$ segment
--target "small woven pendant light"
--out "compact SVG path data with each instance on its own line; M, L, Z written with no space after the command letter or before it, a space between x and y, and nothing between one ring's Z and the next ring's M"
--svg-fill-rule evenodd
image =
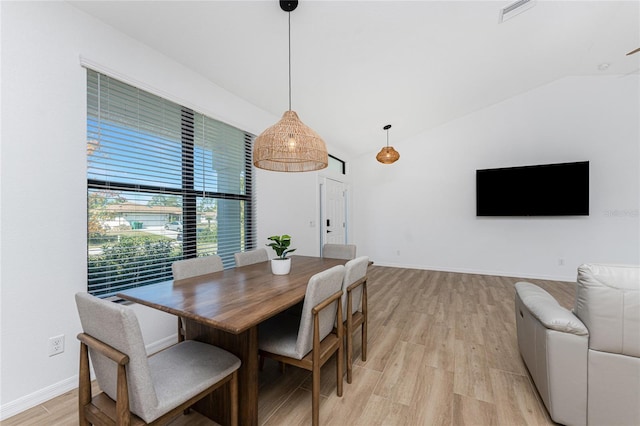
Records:
M278 122L265 130L255 139L253 151L253 163L256 167L267 170L286 172L297 172L314 171L326 168L328 164L328 155L325 143L317 133L302 122L295 111L291 110L291 30L290 13L297 7L298 1L280 1L280 7L289 14L289 108Z
M400 154L391 146L389 146L389 133L388 131L391 127L390 123L382 128L387 132L387 145L381 149L381 151L377 154L376 158L380 163L387 164L392 164L400 158Z

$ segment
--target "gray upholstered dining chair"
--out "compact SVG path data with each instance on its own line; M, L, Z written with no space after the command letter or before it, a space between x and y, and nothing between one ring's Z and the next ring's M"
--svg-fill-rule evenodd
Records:
M356 245L350 244L334 244L328 243L323 245L322 253L322 257L328 258L343 259L349 260L356 258Z
M219 255L213 254L211 255L187 259L176 261L172 263L172 271L174 280L180 280L216 272L222 271L224 268L222 260ZM185 326L185 322L180 316L178 319L178 341L180 342L185 340L186 333Z
M367 279L366 277L369 260L368 256L362 256L349 261L345 265L345 276L343 282L342 309L344 313L345 323L347 362L347 382L352 384L353 356L353 335L361 326L361 357L362 361L366 361L367 351L367 327L368 323L367 316Z
M181 260L173 262L172 267L173 276L174 280L179 280L220 271L224 269L222 259L216 253L211 255L205 256Z
M79 422L81 426L92 424L101 425L166 424L188 407L229 381L231 423L235 425L238 419L238 386L237 371L241 363L236 356L220 348L204 343L191 340L179 343L148 357L137 318L131 307L103 300L86 293L77 293L75 297L83 332L77 335L80 341ZM89 362L89 355L92 362L99 387L103 392L92 396Z
M253 264L268 261L269 259L268 252L266 248L260 248L254 250L242 252L235 253L234 256L236 267L239 267Z
M316 274L310 278L306 291L301 317L299 321L292 320L292 315L284 313L271 318L259 326L259 349L261 367L264 360L263 357L268 357L280 362L296 366L312 372L312 425L317 426L319 422L320 380L320 368L337 351L336 361L337 369L337 396L343 396L343 327L334 327L334 323L342 324L341 290L345 269L343 265L339 265Z

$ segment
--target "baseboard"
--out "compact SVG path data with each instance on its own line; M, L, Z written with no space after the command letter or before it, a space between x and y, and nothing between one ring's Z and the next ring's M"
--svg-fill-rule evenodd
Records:
M74 375L74 376L36 391L30 394L26 395L8 403L4 404L0 407L0 420L4 420L56 397L74 389L78 387L78 375Z
M66 379L24 396L0 406L0 421L4 420L36 406L61 395L78 387L79 375L75 375ZM174 344L177 342L177 333L147 345L145 347L148 354L153 354ZM94 379L93 368L90 375Z
M447 272L469 274L494 276L509 277L527 279L533 279L568 282L575 282L577 273L572 276L550 276L522 273L498 271L486 270L479 270L464 268L444 268L436 266L414 265L407 264L385 263L374 261L374 265L380 266L411 269L428 270L443 272Z

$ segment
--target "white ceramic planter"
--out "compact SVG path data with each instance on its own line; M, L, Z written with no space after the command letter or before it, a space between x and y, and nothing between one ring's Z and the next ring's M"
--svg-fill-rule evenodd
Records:
M276 258L278 259L271 259L271 270L274 275L284 275L289 274L291 267L291 258L282 259Z

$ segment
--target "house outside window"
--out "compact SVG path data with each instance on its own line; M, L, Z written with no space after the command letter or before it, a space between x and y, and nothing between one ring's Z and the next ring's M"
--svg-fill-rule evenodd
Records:
M218 254L226 267L234 266L233 253L255 247L255 196L251 160L252 135L187 108L92 70L87 70L87 173L88 195L88 292L101 297L109 297L125 289L172 279L171 265L175 260Z

